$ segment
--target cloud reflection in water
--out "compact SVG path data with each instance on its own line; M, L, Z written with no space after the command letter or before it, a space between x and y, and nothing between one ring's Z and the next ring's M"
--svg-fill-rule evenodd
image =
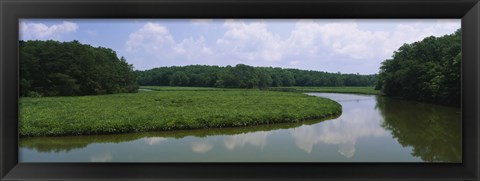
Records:
M192 151L198 153L205 153L209 151L213 148L213 144L205 142L193 142L191 146L192 147Z
M167 139L168 138L158 137L154 137L150 138L145 138L145 142L149 145L152 145L159 144L166 141Z
M266 142L266 140L269 134L269 132L261 131L260 132L256 132L244 134L233 135L226 138L225 137L224 143L225 147L230 150L234 150L235 148L240 147L240 148L247 144L253 145L254 146L258 146L262 148L263 148Z
M297 146L308 153L312 152L314 145L321 143L326 144L331 144L339 146L338 152L348 158L353 157L355 152L355 146L358 139L364 137L375 136L375 137L387 135L388 133L380 127L381 121L378 115L378 111L373 109L366 109L359 108L355 109L346 109L338 119L330 120L315 125L307 126L303 126L291 129L290 132L294 139ZM350 101L359 102L363 100L353 100L344 98L338 101Z
M92 155L90 159L90 162L108 162L112 161L112 157L113 158L111 154L109 153L101 153L103 154L96 155Z

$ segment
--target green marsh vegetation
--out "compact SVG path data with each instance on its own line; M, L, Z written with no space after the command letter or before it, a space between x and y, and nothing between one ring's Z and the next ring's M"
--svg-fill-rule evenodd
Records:
M24 97L20 99L20 137L34 136L86 135L91 134L104 134L151 131L206 128L233 127L288 122L297 122L341 114L341 105L329 99L314 97L296 93L253 90L249 91L238 90L224 91L179 91L141 91L137 93L129 93L94 96L60 97L48 97L36 98Z
M243 90L247 91L252 90L257 90L255 89L240 89L224 88L206 87L187 87L169 86L140 86L140 90L144 90L161 91L227 91L238 90L236 91Z

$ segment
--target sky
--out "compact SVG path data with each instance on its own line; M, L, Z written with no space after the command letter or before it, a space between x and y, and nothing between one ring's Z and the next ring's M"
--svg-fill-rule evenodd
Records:
M405 43L413 43L429 36L441 36L453 33L461 27L461 19L443 19L439 20L411 19L407 20L397 19L356 20L320 19L287 19L283 20L273 19L21 19L19 25L20 40L54 40L64 42L76 40L83 44L110 48L117 52L118 57L124 56L128 62L133 65L135 70L145 70L157 67L193 65L217 65L221 66L243 64L254 66L291 68L332 72L370 74L378 73L382 61L389 59L398 48Z

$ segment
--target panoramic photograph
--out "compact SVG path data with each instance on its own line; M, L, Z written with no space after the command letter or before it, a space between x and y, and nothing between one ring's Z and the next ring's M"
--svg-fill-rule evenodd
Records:
M19 162L280 162L401 162L462 163L461 76L461 19L19 19Z

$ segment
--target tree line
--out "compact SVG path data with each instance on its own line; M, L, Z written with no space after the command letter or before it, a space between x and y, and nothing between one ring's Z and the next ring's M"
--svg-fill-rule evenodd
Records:
M116 52L109 48L97 47L82 44L77 41L67 42L50 41L19 41L20 52L19 57L19 71L20 77L19 81L20 91L20 96L62 96L91 95L130 92L136 92L138 88L136 77L131 64L128 64L124 57L118 58Z
M235 66L225 66L225 67L205 65L174 66L168 67L161 67L143 71L136 71L139 85L160 86L187 86L210 87L233 88L260 88L298 86L374 86L376 82L376 75L343 74L339 73L331 73L318 71L314 71L294 69L288 69L268 67L255 67L243 64L238 64Z
M383 61L378 75L367 75L332 73L318 71L280 68L276 67L257 67L241 64L234 66L222 66L199 65L160 67L142 71L133 71L133 66L123 57L118 58L116 52L111 49L102 47L94 47L74 41L70 42L46 41L19 41L20 51L19 58L20 77L19 81L20 91L20 96L64 96L104 94L128 92L136 92L139 85L216 87L229 88L258 88L300 86L374 86L385 95L456 106L460 106L461 98L461 29L454 33L440 37L432 36L411 44L405 44L395 51L391 59Z
M454 33L440 37L429 36L421 41L409 44L405 44L395 51L391 59L383 60L379 73L376 88L382 91L385 95L403 97L403 98L436 103L460 107L461 99L461 28Z

